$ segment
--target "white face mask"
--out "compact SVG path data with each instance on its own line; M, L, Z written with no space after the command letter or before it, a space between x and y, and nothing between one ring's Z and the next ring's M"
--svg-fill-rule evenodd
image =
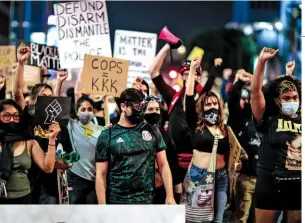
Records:
M299 106L299 102L284 102L286 103L281 103L281 109L284 114L288 116L290 116L296 114L297 110L298 112Z

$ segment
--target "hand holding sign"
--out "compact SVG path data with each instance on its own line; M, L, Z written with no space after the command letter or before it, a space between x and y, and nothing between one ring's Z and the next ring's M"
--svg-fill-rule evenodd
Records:
M31 51L29 47L28 47L23 44L22 44L18 47L17 52L17 59L20 64L24 64L30 56L31 55Z
M54 121L53 121L51 125L49 127L48 132L50 133L49 138L53 138L52 139L56 138L58 134L61 130L61 129L58 122Z
M71 102L71 98L65 97L55 97L39 96L37 100L35 111L35 118L34 123L36 127L35 127L34 131L35 135L39 136L43 138L48 138L51 133L49 131L49 126L55 123L54 122L54 121L59 122L61 127L67 125L69 118Z

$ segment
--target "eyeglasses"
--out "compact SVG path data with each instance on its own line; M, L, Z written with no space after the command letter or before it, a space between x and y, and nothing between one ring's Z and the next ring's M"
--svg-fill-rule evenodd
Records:
M20 119L20 115L18 114L12 114L14 115L8 114L4 114L0 116L2 117L4 121L10 121L11 119L12 118L14 119L12 120L19 121Z

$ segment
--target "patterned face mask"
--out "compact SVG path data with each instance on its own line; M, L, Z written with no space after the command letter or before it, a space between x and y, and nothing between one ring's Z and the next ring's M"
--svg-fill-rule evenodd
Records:
M219 110L215 108L210 108L210 109L205 111L204 113L204 117L205 123L206 125L211 126L219 124Z

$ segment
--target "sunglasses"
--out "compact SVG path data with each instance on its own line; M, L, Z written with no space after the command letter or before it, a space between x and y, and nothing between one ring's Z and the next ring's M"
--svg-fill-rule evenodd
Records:
M152 95L148 96L144 99L148 102L151 101L157 101L158 103L162 103L162 99L160 97L156 96L150 96Z
M141 101L137 102L125 102L125 104L129 107L130 107L138 111L144 110L144 109L146 105L145 101Z

